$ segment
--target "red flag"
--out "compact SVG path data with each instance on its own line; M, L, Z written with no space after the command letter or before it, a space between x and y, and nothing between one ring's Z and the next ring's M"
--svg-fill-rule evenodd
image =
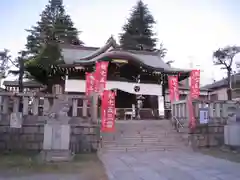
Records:
M102 115L102 121L101 128L102 132L113 132L115 129L115 117L116 113L115 104L115 93L109 90L105 90L103 91L102 100L102 111L101 109Z
M108 66L108 62L104 61L102 62L97 62L96 65L95 77L96 79L96 84L95 88L96 88L95 90L101 94L102 94L105 88L106 84L107 76Z
M190 96L188 97L188 101L189 117L189 126L192 130L193 129L196 127L196 120L194 116L194 112L192 102L193 99L197 99L199 97L200 93L200 70L192 70L191 72L190 79L191 77L190 90Z
M193 99L197 99L199 97L200 93L200 70L192 70L191 72L190 79L191 77L190 90L191 98Z
M95 72L91 73L86 72L86 77L85 75L86 82L86 86L85 93L88 97L90 95L94 92L95 80L94 73Z
M180 100L179 99L179 92L178 81L178 77L176 76L169 76L168 78L169 90L170 100L171 102L176 101Z

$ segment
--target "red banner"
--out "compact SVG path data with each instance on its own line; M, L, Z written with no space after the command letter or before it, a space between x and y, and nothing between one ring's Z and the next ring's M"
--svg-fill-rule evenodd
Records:
M85 93L88 97L90 95L94 92L95 82L95 78L94 73L95 72L91 73L86 72L86 77L85 75L86 82Z
M200 70L192 70L190 76L191 80L190 87L190 96L188 97L188 101L189 117L189 126L192 130L193 129L196 127L196 121L194 113L193 104L192 106L192 101L193 99L197 99L199 97L200 93Z
M116 113L115 104L115 93L109 90L105 90L103 91L102 100L102 111L101 109L102 123L101 128L102 132L113 132L115 129L115 111Z
M106 84L107 76L108 66L108 62L104 61L102 62L97 62L96 65L95 77L96 79L96 84L95 88L96 88L95 90L101 94L102 94L105 88Z
M197 99L199 97L200 93L200 70L192 70L191 72L190 79L191 77L190 90L191 98L193 99Z
M171 102L176 101L180 100L179 99L179 92L178 81L178 77L176 76L170 76L168 77L169 93L170 100Z

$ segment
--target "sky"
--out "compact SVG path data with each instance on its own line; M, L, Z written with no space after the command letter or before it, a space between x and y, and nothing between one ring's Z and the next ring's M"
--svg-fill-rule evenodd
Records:
M213 79L218 80L226 76L226 72L219 67L213 66L213 60L212 56L213 52L219 48L231 45L240 45L240 13L238 7L240 7L240 1L236 0L142 0L148 7L157 22L154 28L160 43L162 42L168 51L165 61L174 60L173 66L180 68L190 68L192 63L192 68L201 68L201 85L211 83ZM118 40L118 34L122 31L122 27L126 22L126 20L129 16L130 11L135 4L137 0L63 0L67 12L71 17L77 29L81 31L79 38L84 41L86 46L103 46L107 40L112 35ZM13 57L16 57L18 51L23 49L26 42L26 37L28 34L25 30L34 25L40 18L40 14L49 0L0 0L0 50L6 48L10 50ZM235 61L240 61L240 54L236 56Z

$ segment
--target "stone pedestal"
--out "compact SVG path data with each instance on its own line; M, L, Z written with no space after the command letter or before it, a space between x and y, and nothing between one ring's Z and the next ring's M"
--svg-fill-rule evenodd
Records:
M66 124L60 124L54 123L52 124L46 124L44 128L44 138L42 156L43 154L43 159L46 161L70 161L72 158L72 154L70 150L69 151L70 137L70 125Z
M58 102L54 104L52 108L54 111L47 116L47 122L44 127L44 136L42 156L43 160L48 161L70 161L72 158L72 154L70 150L69 151L70 137L70 126L68 123L70 119L67 114L69 110L69 104L63 100L59 100ZM58 108L59 111L55 113L56 112Z

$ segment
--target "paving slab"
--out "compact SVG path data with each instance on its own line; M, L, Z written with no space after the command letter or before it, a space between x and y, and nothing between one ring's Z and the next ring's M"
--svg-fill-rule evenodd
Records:
M110 180L129 180L127 179L136 180L202 180L204 179L209 180L240 180L240 164L222 159L215 158L210 156L195 152L191 151L187 152L181 151L172 151L166 152L162 151L160 152L148 152L144 153L132 152L131 153L125 152L111 152L99 153L99 156L103 163L105 167Z

